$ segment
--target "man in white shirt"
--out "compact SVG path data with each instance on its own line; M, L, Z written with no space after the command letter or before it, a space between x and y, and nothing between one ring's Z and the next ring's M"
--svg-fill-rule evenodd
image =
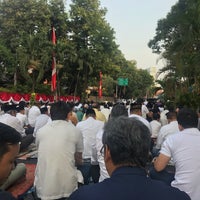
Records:
M178 132L179 132L179 128L177 120L176 112L171 111L166 114L166 115L168 122L168 124L161 127L161 128L158 134L156 146L156 149L160 150L163 143L169 135L174 134Z
M15 107L17 108L17 112L16 117L20 120L22 127L24 127L28 126L28 119L26 115L25 114L25 110L24 106L18 105Z
M23 151L28 148L28 146L32 143L34 139L32 134L30 134L26 135L25 130L22 126L22 125L19 119L17 118L16 117L16 105L3 105L4 114L0 116L0 122L1 122L10 126L20 133L22 137L22 139L20 147L20 151Z
M129 117L133 117L136 118L142 122L147 126L150 131L151 135L152 133L152 132L150 124L146 119L142 117L142 114L141 109L142 105L140 103L134 102L135 103L131 103L130 108L130 113Z
M48 108L44 105L40 107L40 111L41 113L36 119L35 127L34 129L33 136L36 137L37 131L46 124L51 121L50 116L49 118Z
M35 105L32 105L28 112L28 122L30 126L34 128L35 126L36 118L41 114L38 104L37 106L37 102Z
M155 140L155 144L160 130L161 128L160 118L160 114L158 113L153 113L152 117L153 117L151 122L150 123L151 128L152 132L152 136L151 137Z
M69 120L72 113L72 109L69 104L62 101L58 101L52 105L50 111L52 122L44 126L37 131L36 138L36 144L38 151L38 159L36 168L34 186L35 184L37 196L41 199L54 199L67 198L73 191L77 189L78 185L78 177L76 165L82 163L82 159L83 143L82 136L80 132Z
M105 115L106 119L106 121L108 121L111 109L110 111L110 109L107 103L104 103L102 107L100 107L100 111Z
M83 165L77 167L82 172L84 179L84 184L89 184L91 176L94 183L98 182L99 178L99 165L93 159L93 154L95 154L95 152L93 152L96 141L96 138L97 132L103 128L104 124L102 121L96 120L96 114L94 110L95 109L88 108L86 112L86 120L79 122L78 123L76 127L81 131L83 138L84 147L83 156Z
M178 188L182 191L186 192L192 200L199 200L200 194L200 186L199 182L200 172L199 168L200 164L200 131L197 129L198 119L197 113L190 109L186 108L183 108L178 112L177 119L179 126L180 132L179 132L168 137L163 144L158 157L154 159L154 167L157 172L161 173L166 167L171 158L173 159L175 166L175 174L174 179L171 183L172 186Z
M103 129L102 129L97 133L96 140L96 149L97 155L96 160L97 158L100 168L100 175L99 182L103 181L105 179L111 177L108 174L108 173L105 166L104 158L102 150L103 145L102 140L103 133ZM119 104L115 104L112 109L110 114L110 118L116 118L120 116L124 116L128 117L128 111L125 106L126 105Z

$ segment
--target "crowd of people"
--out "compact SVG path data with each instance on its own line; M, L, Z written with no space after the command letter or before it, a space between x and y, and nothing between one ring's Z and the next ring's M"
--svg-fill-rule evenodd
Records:
M119 199L146 199L197 200L200 196L200 186L199 182L200 172L200 160L198 152L200 152L200 126L198 112L184 106L177 108L168 107L159 101L149 102L139 98L133 101L112 103L104 102L67 103L62 100L49 105L37 102L31 106L22 101L17 105L1 104L0 125L0 180L1 186L0 199L16 199L5 190L26 172L25 165L15 162L17 155L34 145L37 150L37 161L35 173L34 188L37 198L43 200L62 200Z

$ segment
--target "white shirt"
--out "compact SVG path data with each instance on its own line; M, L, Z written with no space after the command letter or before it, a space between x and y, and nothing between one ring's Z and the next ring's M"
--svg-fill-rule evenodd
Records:
M35 122L37 117L41 114L40 109L36 106L34 105L29 109L28 114L28 121L30 125L30 126L35 127Z
M160 152L165 155L172 158L174 162L176 171L175 174L175 179L171 184L172 186L180 189L180 190L185 192L190 196L191 200L199 200L200 198L200 180L199 182L200 174L200 131L196 128L188 128L181 131L176 134L169 136L163 144L162 148Z
M161 127L161 123L160 122L156 120L152 120L150 123L151 128L152 132L152 136L150 137L157 138L159 132Z
M23 128L25 126L28 125L28 119L26 115L19 112L19 113L16 114L16 116L20 121Z
M100 152L103 146L102 139L103 133L103 129L102 129L97 133L96 140L96 144L97 156L97 160L99 164L100 169L100 173L99 182L103 181L105 179L110 177L106 169L104 160L103 151L102 153Z
M76 127L81 131L83 138L84 148L83 155L83 159L91 158L91 161L95 161L94 160L92 157L93 153L95 156L95 152L92 151L95 149L96 143L96 138L97 132L103 128L104 124L102 121L97 120L92 117L88 117L86 120L79 122L78 122Z
M178 132L179 132L178 122L176 121L171 121L169 124L162 126L159 133L157 138L156 149L161 149L161 147L163 143L169 135L174 134Z
M75 160L74 156L75 152L83 152L83 143L82 136L79 130L70 122L63 120L55 120L50 123L39 129L36 135L36 145L38 149L38 158L36 170L35 175L35 179L34 184L36 187L38 197L42 199L57 199L65 197L69 197L71 193L77 189L78 176L77 171L75 164Z
M147 126L151 134L152 134L152 132L150 124L146 119L139 115L134 114L130 114L129 117L137 118L137 119Z
M7 113L6 113L2 115L0 115L0 122L1 122L10 126L16 130L20 133L22 137L26 136L25 131L25 130L22 126L20 120L14 116L11 115Z
M162 126L169 124L168 123L167 116L166 118L166 113L170 112L168 111L170 110L161 110L160 115L160 121Z
M142 117L146 119L146 115L150 112L149 111L146 105L142 104L141 110L142 114Z
M111 112L109 108L102 108L101 111L105 116L107 121L108 121L110 113Z
M40 114L36 119L35 126L33 134L34 137L36 137L37 131L42 127L49 122L50 118L47 114Z

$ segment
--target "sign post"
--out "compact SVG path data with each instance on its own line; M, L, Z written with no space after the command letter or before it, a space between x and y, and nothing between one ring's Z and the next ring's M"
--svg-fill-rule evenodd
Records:
M124 96L125 94L126 86L128 86L128 78L119 78L117 79L118 83L117 85L122 86L124 86L123 90ZM117 95L117 90L116 92L116 97ZM121 90L120 88L120 92L121 94Z

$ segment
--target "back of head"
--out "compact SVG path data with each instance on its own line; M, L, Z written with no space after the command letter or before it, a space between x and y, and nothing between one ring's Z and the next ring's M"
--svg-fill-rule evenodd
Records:
M106 144L110 151L113 163L116 165L133 166L145 167L146 164L148 160L149 151L150 147L150 133L148 128L141 122L135 118L131 118L122 116L115 118L111 118L106 124L104 128L104 132L102 141L104 146L105 146Z
M152 117L154 121L155 120L159 120L160 118L160 114L158 113L153 113Z
M44 105L40 107L40 110L41 114L44 114L48 112L48 108Z
M86 117L96 117L96 113L95 113L94 109L90 108L89 107L86 111Z
M197 128L198 122L198 116L196 112L191 109L187 108L182 108L178 113L177 118L178 124L179 124L184 128Z
M24 107L26 107L26 102L24 101L20 101L19 104L19 106Z
M141 111L142 104L141 103L133 102L135 103L131 103L130 107L130 111L131 113L136 112L140 111L139 112Z
M2 107L2 109L5 113L9 113L13 111L16 111L16 105L12 104L12 105L7 104L3 104Z
M92 104L92 108L95 108L99 110L100 108L100 104L97 102L93 102Z
M54 120L66 120L69 113L72 112L72 109L70 105L63 101L59 101L54 103L51 105L50 111L51 119Z
M17 105L16 108L17 112L20 112L25 110L24 106L22 105Z
M127 116L128 118L128 112L126 107L124 106L126 105L120 104L115 104L112 109L110 115L111 118L113 118L121 116Z
M144 99L142 98L137 98L136 102L138 103L136 104L143 104L144 103Z
M172 120L176 120L177 118L177 113L174 111L170 111L166 113L166 115L167 119Z
M19 133L13 128L5 124L1 123L0 124L0 159L1 159L3 155L9 151L9 145L14 145L19 144L19 143L21 140L21 134Z

